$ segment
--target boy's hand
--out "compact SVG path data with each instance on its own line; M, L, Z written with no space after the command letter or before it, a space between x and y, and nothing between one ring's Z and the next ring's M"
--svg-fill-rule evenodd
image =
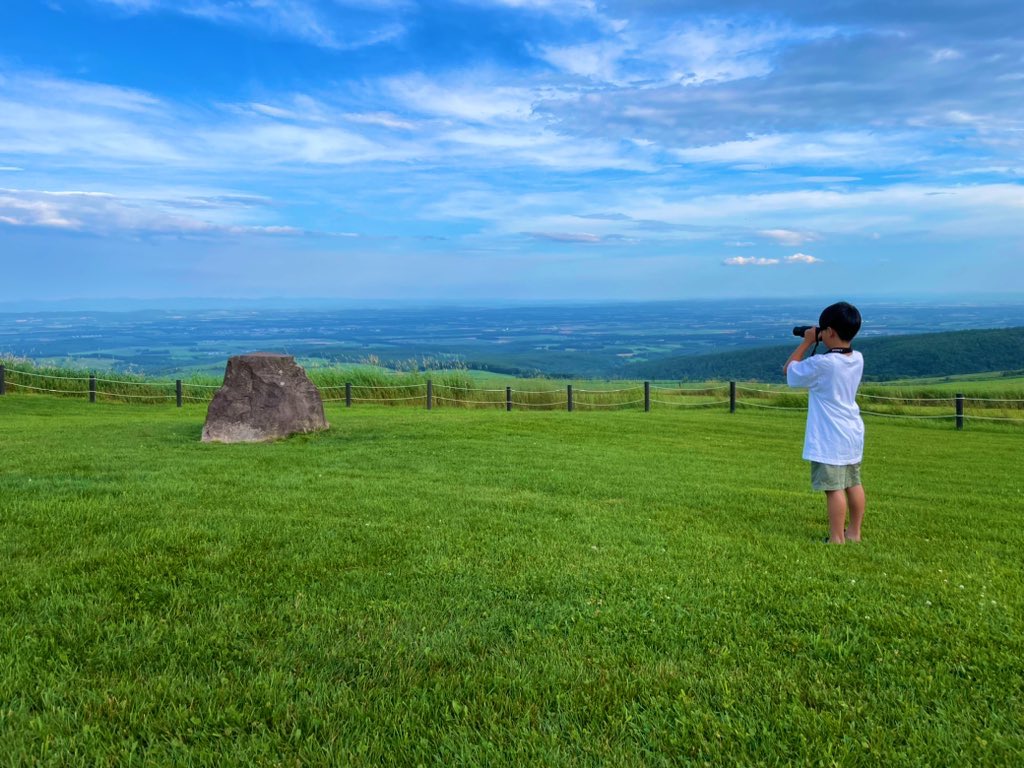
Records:
M805 342L812 343L816 343L818 340L819 329L817 327L811 326L805 332L803 337Z

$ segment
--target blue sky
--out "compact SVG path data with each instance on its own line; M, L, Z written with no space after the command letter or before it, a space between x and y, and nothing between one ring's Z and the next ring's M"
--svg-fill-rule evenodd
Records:
M3 0L0 14L0 300L194 296L430 300L631 300L745 296L851 296L911 293L1024 293L1024 6L1017 0L753 2L541 0Z

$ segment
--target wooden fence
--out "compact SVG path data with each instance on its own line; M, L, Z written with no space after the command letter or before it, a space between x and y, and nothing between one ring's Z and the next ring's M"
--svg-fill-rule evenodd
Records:
M350 408L360 404L411 405L432 410L436 407L492 408L506 410L569 410L633 409L648 412L655 408L727 408L733 414L740 408L806 411L806 393L788 388L730 382L693 386L665 386L649 381L617 388L587 388L571 383L559 388L538 389L527 387L482 388L458 386L429 379L420 383L380 386L352 383L318 387L324 403L341 403ZM179 379L172 381L136 381L102 378L92 373L81 376L53 375L8 367L0 362L0 397L10 391L84 397L92 404L100 400L148 403L173 402L180 408L185 402L208 403L220 385L192 383ZM1024 400L972 397L959 392L951 397L907 397L873 394L861 391L858 395L863 415L884 418L951 420L960 431L968 419L1024 424Z

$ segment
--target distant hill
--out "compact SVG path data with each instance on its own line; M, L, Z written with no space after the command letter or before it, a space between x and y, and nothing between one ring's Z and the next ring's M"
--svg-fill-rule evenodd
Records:
M883 381L905 378L936 377L976 373L1012 371L1019 375L1024 365L1024 326L1010 329L974 330L856 339L853 346L865 355L865 381ZM674 356L638 364L622 374L630 377L657 380L742 380L777 381L782 377L781 368L798 342L794 337L793 344L693 356Z

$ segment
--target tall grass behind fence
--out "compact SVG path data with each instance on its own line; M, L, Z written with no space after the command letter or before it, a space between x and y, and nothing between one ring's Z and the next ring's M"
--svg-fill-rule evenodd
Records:
M708 382L703 384L658 382L575 382L535 379L479 381L462 370L393 372L380 368L361 366L346 368L314 368L308 372L325 402L357 406L372 405L449 408L601 411L656 408L719 408L733 410L760 409L806 411L807 392L788 388L783 384ZM155 380L142 376L35 366L31 361L5 359L3 384L8 394L45 394L89 398L102 402L176 403L180 386L181 402L205 403L210 400L223 381L218 377L198 374L179 381ZM868 418L902 418L940 422L972 420L1024 425L1024 389L1014 385L996 389L988 382L978 385L979 395L949 393L948 388L871 385L862 386L857 396L863 415Z

